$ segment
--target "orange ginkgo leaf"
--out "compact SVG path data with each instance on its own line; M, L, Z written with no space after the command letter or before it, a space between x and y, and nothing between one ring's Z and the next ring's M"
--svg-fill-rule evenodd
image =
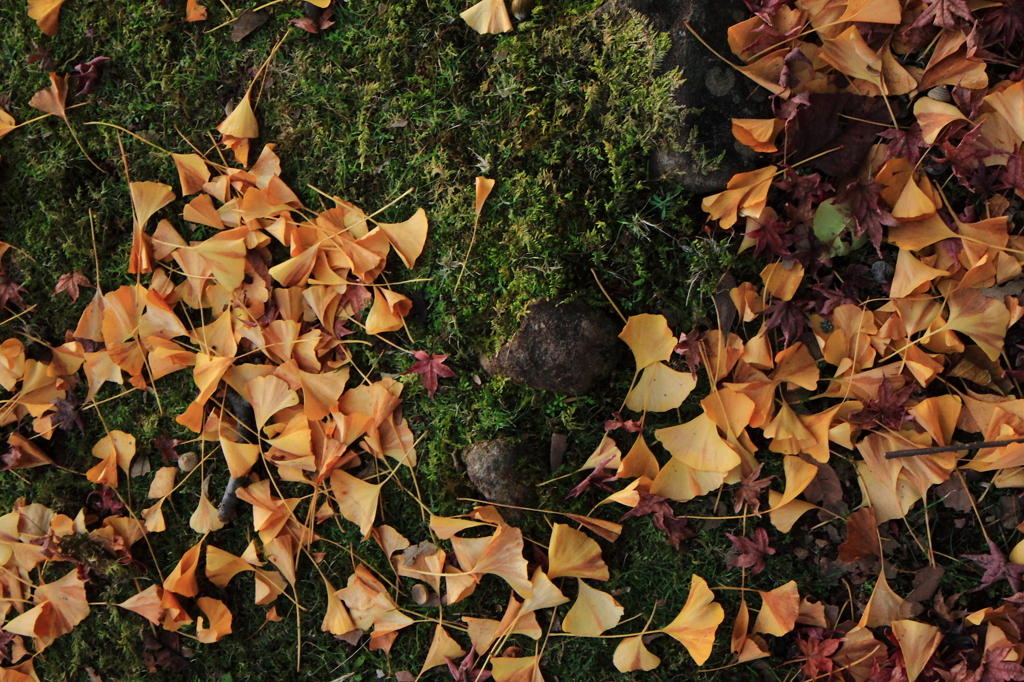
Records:
M53 460L42 450L31 441L15 431L8 436L7 442L16 454L16 458L7 457L5 463L9 469L24 469L53 464Z
M570 601L538 566L535 570L531 580L532 588L532 596L526 599L522 604L521 613L526 613L555 607Z
M822 48L819 54L822 59L847 76L866 80L872 83L878 83L882 72L882 61L880 56L866 44L858 29L854 26L851 26L833 39L823 39Z
M523 598L531 598L533 587L527 572L527 562L523 555L524 544L521 529L502 524L491 537L475 539L452 538L452 544L460 565L471 578L478 580L481 575L488 574L495 575L503 579ZM549 577L553 577L549 570Z
M193 22L205 20L207 17L207 9L196 0L187 0L186 7L186 22Z
M356 628L343 602L339 597L336 589L324 578L327 595L327 606L325 615L321 625L321 630L339 636L347 634Z
M758 591L762 598L762 606L754 625L754 632L768 634L781 637L789 632L794 628L800 608L800 599L796 581L792 581L769 592Z
M937 100L930 97L921 97L915 103L913 109L914 114L921 128L922 138L927 144L933 144L946 126L955 121L966 121L967 119L955 105Z
M626 456L622 458L617 474L618 478L633 478L645 476L653 481L657 476L660 470L660 466L653 453L647 445L642 433L639 433L636 440Z
M914 682L921 673L942 639L942 635L937 627L908 620L898 620L892 623L892 632L899 645L905 661L907 678L908 682Z
M497 682L545 682L540 670L540 655L526 657L495 657L491 659L493 679Z
M949 317L944 327L967 334L994 362L1000 356L1010 319L1010 314L1002 300L990 298L982 293L979 289L968 287L957 289L948 296Z
M666 428L655 430L655 436L672 455L688 466L701 471L728 472L741 463L740 457L736 452L719 434L717 426L705 412L689 422Z
M250 401L253 408L258 429L262 429L273 415L286 408L299 404L298 392L290 389L287 383L276 376L268 375L269 376L256 377L247 383Z
M365 321L365 331L369 334L379 334L391 331L395 331L402 328L404 318L410 311L412 307L412 301L406 296L382 287L374 287L374 301Z
M479 3L460 13L460 17L472 28L480 34L496 34L514 30L504 0L481 0Z
M377 513L377 506L382 485L369 483L347 473L341 470L335 470L330 477L332 490L342 515L349 521L358 525L364 538L368 537Z
M662 362L657 362L644 368L640 378L627 395L625 404L630 410L639 411L662 412L678 408L689 395L698 382L690 372L678 372Z
M682 643L698 665L703 665L710 656L714 644L715 634L725 615L722 607L714 601L714 595L703 578L695 574L691 577L691 586L687 600L677 617L661 631Z
M387 236L388 240L407 268L413 268L424 247L428 231L428 222L426 212L420 207L409 219L401 223L391 224L377 223L377 227Z
M67 95L67 85L66 78L50 72L50 86L35 93L29 102L30 106L46 113L57 116L66 121L65 103Z
M46 35L51 37L56 35L58 28L58 15L64 0L28 0L28 15L37 22L39 29Z
M206 553L205 572L207 578L214 584L221 588L226 587L233 577L239 573L254 570L253 566L243 559L212 545L207 547Z
M495 180L481 176L476 177L475 194L475 214L478 219L481 215L484 204L495 186Z
M222 135L234 138L259 138L259 126L250 101L250 91L247 90L243 98L235 107L225 120L218 125L217 129Z
M421 675L428 670L446 663L446 659L459 659L467 653L461 647L448 633L444 628L438 625L435 629L431 643L421 669Z
M737 655L737 662L746 662L769 656L763 638L748 634L749 624L749 610L745 599L742 599L733 628L731 639L731 651Z
M802 265L796 261L780 261L768 265L761 271L760 276L766 291L774 297L784 301L791 300L802 282L805 273Z
M847 538L838 548L840 562L851 563L865 557L880 556L881 549L874 510L870 507L865 507L852 513L847 520Z
M650 671L660 666L661 659L649 651L644 644L642 634L621 640L613 655L613 663L618 671L626 673L637 670Z
M59 580L38 586L34 593L34 600L39 604L10 621L4 624L4 630L10 633L34 638L37 653L50 645L56 638L69 633L83 620L88 616L90 610L85 590L85 583L78 575L77 569L73 569Z
M732 134L739 142L749 147L755 151L765 153L776 152L778 149L774 141L779 132L784 128L785 122L781 119L774 118L770 119L734 119L732 121Z
M671 358L672 352L676 345L676 339L669 327L666 318L662 315L641 314L629 318L626 325L618 337L627 344L633 353L638 371L657 362L666 362Z
M871 595L866 605L859 624L863 627L882 627L890 625L898 618L904 599L895 593L889 585L883 568L880 572Z
M122 608L141 615L155 625L160 625L164 615L165 610L162 604L163 590L160 586L154 584L125 601L116 605Z
M198 594L198 583L196 577L196 570L198 566L202 544L202 540L186 552L172 571L163 582L163 589L187 597L192 597Z
M893 298L903 298L912 294L925 283L930 282L940 277L949 275L948 271L931 267L918 259L909 251L900 248L889 294Z
M925 193L918 181L911 177L907 181L892 210L892 215L901 222L910 222L917 221L927 218L936 213L936 204L929 195ZM927 184L927 179L922 179L920 184Z
M899 0L849 0L842 15L835 23L852 22L863 22L893 24L901 24L902 10ZM814 26L818 26L817 21Z
M203 158L197 154L172 154L172 158L178 173L182 196L190 195L202 191L204 185L210 180L210 170Z
M552 579L559 577L568 577L587 578L597 580L608 580L610 574L601 554L600 546L586 534L567 525L554 523L549 548L549 569L546 575Z
M727 229L733 226L741 215L746 216L757 217L766 204L767 194L772 180L778 169L774 165L753 171L734 175L728 183L726 191L706 197L702 200L701 208L714 220L718 220L721 227Z
M15 119L6 111L0 108L0 139L1 139L17 127Z
M956 427L962 406L962 398L953 394L948 394L927 398L908 410L918 424L922 426L932 437L938 445L947 445L952 441L953 433Z
M1024 138L1024 83L1016 82L1002 90L988 95L984 98L984 102L995 110L1010 126L1018 138Z
M190 518L189 525L195 532L204 535L213 531L219 530L224 527L225 523L219 517L217 508L211 503L208 497L208 488L210 477L208 476L203 482L201 486L201 495L197 506Z
M563 630L576 636L585 637L595 637L616 626L624 613L624 609L611 595L593 588L586 584L582 579L578 579L578 594L577 599L565 617L562 624Z
M214 643L232 632L232 614L222 601L208 597L199 597L196 603L210 624L205 624L203 616L198 618L196 631L198 641L205 643Z

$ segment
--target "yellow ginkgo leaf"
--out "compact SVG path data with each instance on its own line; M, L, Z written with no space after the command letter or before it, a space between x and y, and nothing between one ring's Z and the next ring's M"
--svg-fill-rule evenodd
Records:
M504 0L482 0L478 3L460 14L460 17L472 28L480 34L496 34L514 30Z
M563 629L567 632L576 636L585 637L595 637L616 626L624 613L624 609L611 595L593 588L586 584L582 579L578 579L578 594L577 599L563 620Z
M377 223L377 227L381 229L407 268L413 268L417 259L422 252L426 241L428 229L428 222L426 212L420 207L409 219L402 223L391 224Z
M336 470L330 475L331 486L341 514L348 520L358 525L364 538L368 537L377 513L377 505L382 485L369 483L340 470Z
M695 574L691 577L691 587L686 603L675 619L661 631L682 643L698 665L703 665L710 656L712 650L717 629L724 619L724 611L720 605L714 601L714 595L703 578Z
M236 138L259 138L259 127L250 100L250 92L246 91L244 97L227 117L216 129L224 135Z
M637 670L649 671L660 666L661 659L649 651L644 644L642 634L621 640L613 655L613 663L618 671L626 673Z
M64 0L28 0L28 16L36 21L41 31L46 35L51 37L56 35L58 28L58 15Z
M203 643L214 643L232 632L232 614L225 604L219 600L208 597L200 597L197 601L198 606L209 622L208 627L201 616L197 621L197 640Z
M602 558L599 545L584 533L564 524L554 523L549 548L549 569L547 573L549 578L568 577L587 578L597 580L608 580L610 574L607 566Z
M732 447L720 436L716 425L707 414L703 413L689 422L655 431L655 436L673 456L692 468L703 471L727 472L740 464L740 457Z
M421 675L432 668L445 664L447 659L457 659L465 655L465 651L461 647L448 633L441 625L435 627L434 635L421 669Z
M666 318L661 315L641 314L629 318L626 325L618 337L625 342L633 353L638 371L657 362L666 362L671 358L672 352L676 345L676 339L668 326Z
M897 620L892 623L892 632L899 645L905 661L907 678L908 682L914 682L924 669L928 661L936 650L943 636L937 627L909 620Z
M698 381L688 372L678 372L662 362L656 362L644 368L640 378L627 396L625 403L628 408L634 411L662 412L678 408L688 396Z
M754 632L768 634L780 637L785 635L794 628L800 608L800 600L797 584L794 580L769 592L758 591L762 598L762 606L754 625Z

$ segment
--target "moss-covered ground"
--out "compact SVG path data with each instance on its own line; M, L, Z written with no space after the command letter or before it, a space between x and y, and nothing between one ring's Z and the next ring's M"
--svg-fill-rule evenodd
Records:
M622 402L633 368L624 366L610 385L576 399L530 390L482 373L477 358L496 349L514 331L529 302L539 297L580 298L614 316L591 270L625 314L664 313L678 333L708 315L709 294L736 251L701 238L691 199L672 182L649 180L646 161L653 146L680 144L672 135L683 113L670 96L684 74L658 72L669 37L651 32L642 21L600 18L596 2L574 0L537 6L531 18L502 36L478 36L457 17L462 4L446 0L349 1L336 7L336 25L319 37L292 30L273 61L257 108L262 142L275 142L284 165L283 178L310 207L322 204L312 186L373 210L412 190L380 216L385 221L403 221L418 205L427 209L432 231L420 265L410 273L395 262L387 278L422 280L397 287L424 302L426 312L393 340L407 347L448 354L458 377L444 382L432 403L416 377L406 376L405 412L420 440L419 482L426 503L438 515L466 512L473 492L456 463L461 449L476 440L506 436L521 438L537 453L533 479L547 479L547 447L552 432L571 435L564 475L578 465L600 441L603 423ZM132 179L178 183L167 155L94 120L119 125L171 152L212 149L210 133L303 8L293 0L273 6L271 21L240 43L231 42L229 28L206 32L245 8L234 1L210 2L208 22L181 24L185 2L68 0L55 38L43 37L18 0L0 2L0 95L19 122L35 115L27 100L47 83L46 71L27 57L42 47L62 74L96 55L110 58L92 95L75 99L69 122L101 171L90 165L62 122L52 117L16 131L0 142L0 239L17 247L8 270L25 288L30 313L2 325L0 336L59 343L85 308L88 292L75 304L51 294L59 275L78 270L95 279L91 213L102 285L107 291L135 280L127 271L131 214L119 143L123 144ZM145 621L125 611L96 604L87 625L60 639L36 661L44 680L86 680L88 666L105 680L373 680L406 668L416 672L429 644L429 627L421 624L400 636L390 657L337 641L319 630L325 591L307 565L298 593L304 612L279 599L282 622L264 624L264 608L252 605L251 584L239 579L220 595L235 613L235 633L218 644L193 646L188 672L148 674L143 663ZM660 599L656 623L666 623L682 605L694 571L716 586L725 578L728 524L706 529L679 552L644 519L630 524L619 544L604 546L616 595L639 626ZM163 414L152 397L134 393L85 413L85 434L60 434L47 448L62 465L81 472L91 465L90 449L106 428L128 430L157 464L156 436L188 437L173 419L193 397L191 381L172 377L158 382ZM550 638L544 673L553 680L694 679L695 667L681 646L663 636L650 646L664 661L656 674L617 674L611 666L612 641ZM0 510L22 497L74 515L93 487L81 476L49 468L0 473ZM152 580L157 563L165 573L198 538L186 525L198 494L198 481L167 510L169 530L154 540L155 555L136 549ZM325 524L324 570L340 587L352 569L353 555L387 571L373 542L362 543L353 528ZM94 602L121 602L144 584L137 568L114 563L86 545L80 552L95 565L89 595ZM754 586L773 587L795 576L809 592L832 593L838 585L783 549ZM426 537L416 505L396 494L385 499L382 517L416 542ZM380 343L361 351L358 361L375 372L394 374L409 368L410 358ZM508 596L496 579L460 605L460 612L491 616ZM483 214L472 255L466 258L473 229L473 179L482 173L498 181ZM596 498L565 502L569 479L540 488L539 505L586 512ZM245 517L217 543L236 554L245 547ZM546 536L543 517L528 514L522 519L527 535ZM132 505L144 499L147 485L137 478L125 491ZM725 680L777 673L739 668L718 675ZM727 663L727 638L721 636L709 666ZM694 409L689 405L662 420L672 424ZM109 385L99 399L119 393ZM214 472L215 489L225 472Z

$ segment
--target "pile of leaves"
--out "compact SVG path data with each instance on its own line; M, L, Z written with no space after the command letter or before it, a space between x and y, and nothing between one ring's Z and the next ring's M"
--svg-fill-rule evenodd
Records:
M176 372L192 373L195 399L176 419L195 440L162 439L165 466L150 472L132 434L111 430L91 450L99 463L80 474L96 485L95 501L72 517L23 500L0 521L0 656L11 679L33 679L33 657L88 619L91 568L75 548L87 541L138 574L138 594L117 605L152 623L153 665L185 665L174 644L181 635L207 645L232 634L232 611L200 581L222 588L249 580L269 623L279 620L275 600L298 600L296 583L315 573L327 595L321 628L342 640L389 652L403 630L428 626L433 634L419 674L445 666L455 680L541 681L549 635L618 638L610 658L619 671L654 670L661 662L647 644L668 634L702 666L724 638L735 665L768 658L779 641L806 678L865 681L1022 680L1024 542L1011 549L992 540L967 481L989 474L989 489L1024 487L1024 429L1017 347L1024 242L1014 222L1024 190L1020 149L1024 142L1024 19L1019 2L950 0L750 0L752 17L729 30L737 69L773 95L774 119L733 121L736 138L776 162L733 178L727 190L702 202L723 237L743 221L741 248L766 261L754 281L722 283L717 326L677 335L662 315L633 315L619 335L636 360L633 384L569 496L603 497L589 515L533 509L553 519L548 537L529 537L491 505L454 517L434 515L416 492L416 437L402 413L402 383L358 368L350 347L369 336L393 346L414 303L387 280L389 264L414 268L427 240L428 220L422 208L402 223L381 223L350 202L325 194L333 207L313 211L286 185L272 143L253 153L259 133L253 84L217 129L235 165L197 153L169 154L181 186L127 179L131 200L133 285L96 294L62 344L0 342L0 426L10 427L4 469L63 466L45 447L58 430L79 428L86 408L103 417L99 390L109 382L159 398L158 381ZM741 520L727 563L738 570L739 585L713 585L693 574L683 610L657 623L654 601L643 628L618 633L626 609L600 585L612 576L601 549L647 515L677 549L695 538L690 502L711 496L712 520ZM981 568L977 591L1009 588L1006 599L968 610L963 593L942 596L942 557L925 536L915 592L902 597L890 586L894 529L932 495L974 513L990 553L963 557ZM781 534L808 531L813 515L846 528L835 559L869 574L875 585L866 601L810 594L795 582L759 584ZM328 550L316 528L345 519L394 571L386 576L359 559L340 589L320 567ZM189 524L198 539L165 574L152 552L166 526L162 509L190 481L201 493ZM415 538L377 520L381 497L393 491L415 497L425 512ZM507 583L508 600L478 617L445 618L445 609L472 595L484 581ZM51 73L51 85L31 98L32 107L67 120L68 79ZM451 373L442 354L408 350L431 396ZM504 2L487 0L465 18L479 32L511 29ZM120 492L125 476L150 476L148 507L136 509ZM699 404L699 416L657 429L646 428L649 413L671 413L688 401ZM61 1L30 3L42 30L55 33ZM0 269L0 309L23 306L19 285ZM740 590L728 638L716 637L727 615L715 591ZM72 272L56 284L75 299L90 280ZM252 532L240 556L222 549L221 537ZM846 501L836 473L846 464L860 497ZM218 507L209 495L212 474L230 477ZM481 177L476 186L477 220L494 182ZM190 0L187 20L203 20L206 10ZM18 126L0 109L0 137ZM98 73L94 59L80 70L82 79ZM715 501L730 490L733 513ZM620 506L617 522L597 515Z

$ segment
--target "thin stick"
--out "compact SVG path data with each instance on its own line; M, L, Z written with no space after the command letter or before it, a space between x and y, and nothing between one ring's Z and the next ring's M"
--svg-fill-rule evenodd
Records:
M1024 437L1010 439L993 441L983 441L975 443L963 444L953 444L946 446L939 446L887 452L885 458L888 459L895 459L923 455L939 454L949 452L955 452L963 450L972 451L988 448L1000 447L1013 444L1024 443Z

